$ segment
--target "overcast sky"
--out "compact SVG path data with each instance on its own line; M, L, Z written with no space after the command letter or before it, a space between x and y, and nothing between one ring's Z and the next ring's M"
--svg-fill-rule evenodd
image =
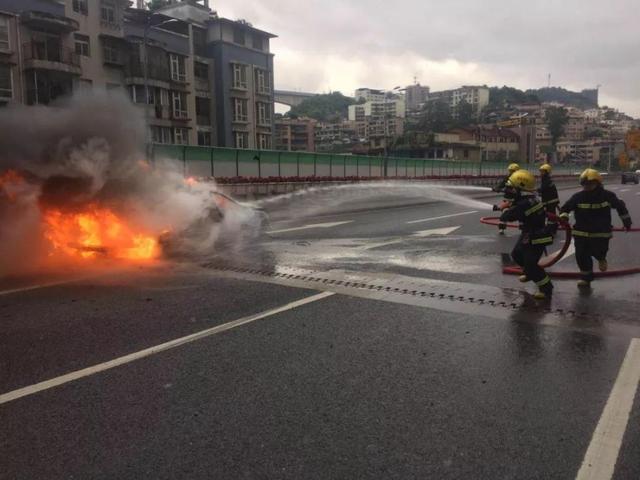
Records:
M548 72L552 75L550 84L576 90L600 86L600 104L612 106L640 118L640 26L637 0L349 0L219 0L213 3L220 15L234 19L244 18L255 26L278 35L271 47L275 57L275 88L316 92L341 91L352 96L354 89L361 86L385 89L411 84L415 75L419 82L436 90L453 88L466 84L508 85L524 89L546 86Z

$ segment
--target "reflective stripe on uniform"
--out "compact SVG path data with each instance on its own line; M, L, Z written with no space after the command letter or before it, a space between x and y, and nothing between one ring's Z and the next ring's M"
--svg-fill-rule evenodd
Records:
M545 206L541 203L537 203L536 205L525 211L525 216L528 216L542 209Z
M623 220L632 218L630 216L630 214L624 214L619 217Z
M606 208L611 207L611 206L610 202L606 201L608 202L590 204L588 203L579 204L578 203L577 208L582 209L595 209Z
M561 202L560 201L559 198L555 198L555 199L550 200L544 203L544 205L548 205Z
M547 236L549 237L545 237L533 240L531 242L532 245L537 245L541 244L552 243L553 241L553 237L551 236Z
M540 287L548 284L552 281L551 280L549 276L546 276L544 279L538 282L536 282L536 285Z
M594 233L590 232L586 232L577 230L573 230L572 232L574 236L589 238L610 238L614 235L610 232L606 233L604 232L600 233L598 232Z

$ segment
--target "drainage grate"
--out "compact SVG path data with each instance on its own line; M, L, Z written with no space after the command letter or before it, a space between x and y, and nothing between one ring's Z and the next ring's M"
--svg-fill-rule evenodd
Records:
M451 282L429 279L415 280L411 282L430 286L426 289L406 288L381 283L330 278L336 272L301 272L294 268L288 267L279 267L280 272L269 269L261 269L203 264L205 268L217 271L273 279L284 282L303 283L312 288L314 284L337 287L341 290L356 290L364 292L368 291L375 295L371 298L381 298L377 295L394 295L419 298L430 301L465 304L465 305L498 309L510 312L519 311L524 313L552 315L577 318L587 318L591 321L597 321L601 318L601 314L562 307L550 308L548 303L536 301L519 291ZM353 277L359 275L352 272L342 272L342 276ZM464 292L471 293L474 296L459 294ZM439 308L436 304L433 308Z

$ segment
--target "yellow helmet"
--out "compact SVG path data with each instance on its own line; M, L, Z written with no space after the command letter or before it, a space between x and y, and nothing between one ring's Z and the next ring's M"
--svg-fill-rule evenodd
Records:
M536 181L534 176L529 172L525 170L518 170L511 175L508 181L507 185L508 185L514 188L530 192L535 190L536 186Z
M587 182L594 181L600 183L602 183L602 177L600 173L596 170L591 168L587 168L580 176L580 182L581 184L585 184Z
M539 170L542 172L551 173L552 169L551 165L547 163L540 165Z
M508 166L508 172L512 174L513 173L519 170L520 170L520 166L518 164L514 163L513 163Z

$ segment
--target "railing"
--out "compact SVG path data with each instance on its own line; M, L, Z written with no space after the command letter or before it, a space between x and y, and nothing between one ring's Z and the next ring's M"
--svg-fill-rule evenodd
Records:
M72 49L56 45L32 42L23 45L24 59L27 60L37 60L53 62L80 67L80 56Z
M232 178L249 177L254 178L321 177L338 179L347 177L390 178L489 177L505 175L509 161L497 162L480 162L417 158L391 157L375 157L369 156L264 150L233 149L229 148L168 145L153 144L149 148L152 160L159 161L166 159L178 162L186 175L203 177ZM578 174L585 166L559 166L554 166L554 175ZM522 164L522 168L528 168L536 173L537 167L533 165Z

